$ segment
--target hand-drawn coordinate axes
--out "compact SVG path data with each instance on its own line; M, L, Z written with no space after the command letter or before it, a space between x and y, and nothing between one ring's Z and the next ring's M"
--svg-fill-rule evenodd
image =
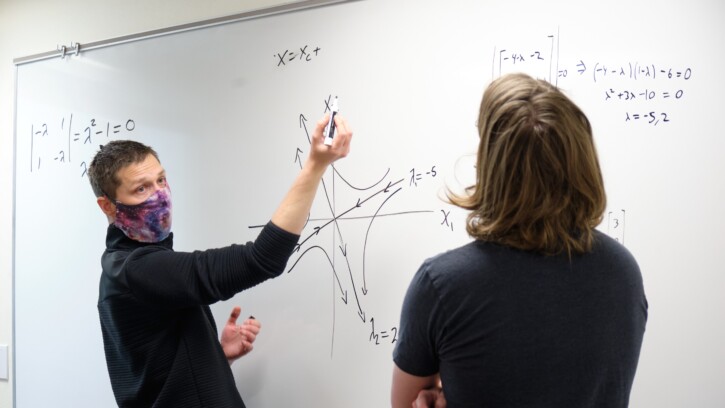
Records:
M401 191L403 187L394 188L406 179L402 178L396 181L389 181L384 187L380 188L364 198L358 198L355 204L340 213L336 213L333 207L332 202L325 180L322 180L322 186L325 193L325 199L332 215L331 219L319 226L314 227L314 231L299 241L295 251L299 252L304 245L321 231L334 223L336 231L341 243L337 246L344 258L356 303L358 315L363 323L367 323L367 316L361 305L348 255L348 249L339 227L338 221L350 213L362 207L373 198L381 194L387 195L372 216L368 216L371 220L367 228L363 251L363 272L361 292L366 296L368 292L364 262L366 253L367 241L372 224L385 204L396 194ZM342 294L341 298L346 305L348 301L348 291L344 289L337 273L337 269L327 252L322 246L315 245L304 250L289 269L288 273L292 271L306 254L313 249L321 250L330 264L335 279ZM369 190L380 184L390 172L388 168L382 178L369 187L353 187L338 171L332 164L333 172L338 176L348 185L357 190ZM309 144L310 141L309 132L306 125L306 118L300 114L300 127L304 129ZM302 150L297 147L295 161L302 165L300 154ZM431 211L416 211L420 212L433 212Z
M369 218L362 251L362 284L359 290L366 296L369 292L367 281L365 260L367 256L367 244L373 222L379 217L421 213L434 213L434 210L418 210L381 214L382 208L389 203L390 199L402 190L405 178L401 178L395 181L389 181L383 185L390 172L389 167L381 178L371 185L366 187L358 187L353 185L344 178L333 164L333 177L339 177L347 186L357 191L368 191L376 189L365 196L357 198L354 204L340 212L336 212L333 206L333 201L324 178L321 183L324 193L325 200L331 214L330 218L312 220L309 215L305 227L311 221L322 221L321 225L314 227L312 232L303 237L296 246L295 251L299 255L287 272L292 272L306 255L314 251L321 251L330 266L334 279L341 294L340 299L347 306L349 299L349 292L343 284L338 273L338 268L331 256L331 251L320 245L311 242L319 233L330 225L334 225L335 237L339 238L339 243L333 242L332 247L337 247L345 260L345 264L349 276L358 316L363 324L368 322L368 317L361 303L352 267L350 263L348 246L341 231L338 221L343 220ZM349 217L352 212L370 205L375 197L384 197L372 214L358 217ZM311 139L306 124L307 120L302 113L299 117L299 126L304 129L309 145ZM302 156L303 150L297 147L294 160L302 169ZM329 108L329 101L325 101L326 112ZM392 327L390 332L397 332L397 328ZM257 228L262 226L258 225L249 228ZM397 336L391 336L394 342ZM334 342L334 327L333 329L333 344ZM374 344L380 344L377 340ZM374 318L370 317L371 323Z

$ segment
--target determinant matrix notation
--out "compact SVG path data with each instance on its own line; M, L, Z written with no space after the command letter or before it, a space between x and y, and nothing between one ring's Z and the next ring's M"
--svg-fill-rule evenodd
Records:
M30 150L29 165L31 173L40 171L45 168L50 168L55 165L70 165L80 156L80 160L77 170L81 178L86 175L88 165L87 160L89 156L98 146L108 140L134 131L137 123L131 118L118 121L100 121L94 118L88 120L80 121L73 113L54 121L41 121L30 125Z

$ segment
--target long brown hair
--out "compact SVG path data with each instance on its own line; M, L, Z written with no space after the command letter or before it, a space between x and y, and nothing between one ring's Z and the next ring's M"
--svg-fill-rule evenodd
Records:
M475 239L490 241L525 250L532 250L548 255L566 252L570 254L586 252L591 249L594 229L601 221L606 205L606 197L590 124L586 116L567 96L550 84L523 74L508 74L493 81L484 92L479 112L478 127L480 139L477 159L476 184L468 187L462 196L447 190L449 202L470 211L467 222L467 231Z

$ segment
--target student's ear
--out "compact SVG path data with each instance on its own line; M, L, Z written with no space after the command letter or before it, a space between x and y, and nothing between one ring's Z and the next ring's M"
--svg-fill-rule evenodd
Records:
M97 203L99 207L107 216L110 220L115 219L116 207L114 203L109 199L105 196L100 196L102 197L97 197Z

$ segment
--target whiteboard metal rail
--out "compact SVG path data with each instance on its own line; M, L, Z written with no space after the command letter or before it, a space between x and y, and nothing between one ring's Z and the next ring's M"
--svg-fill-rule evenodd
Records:
M294 11L359 0L306 0L267 8L259 9L227 16L190 23L123 36L115 38L82 44L74 42L69 46L59 45L56 50L41 53L29 56L14 59L14 64L19 65L42 60L59 57L63 58L67 56L77 55L81 52L146 39L220 25L270 16Z

